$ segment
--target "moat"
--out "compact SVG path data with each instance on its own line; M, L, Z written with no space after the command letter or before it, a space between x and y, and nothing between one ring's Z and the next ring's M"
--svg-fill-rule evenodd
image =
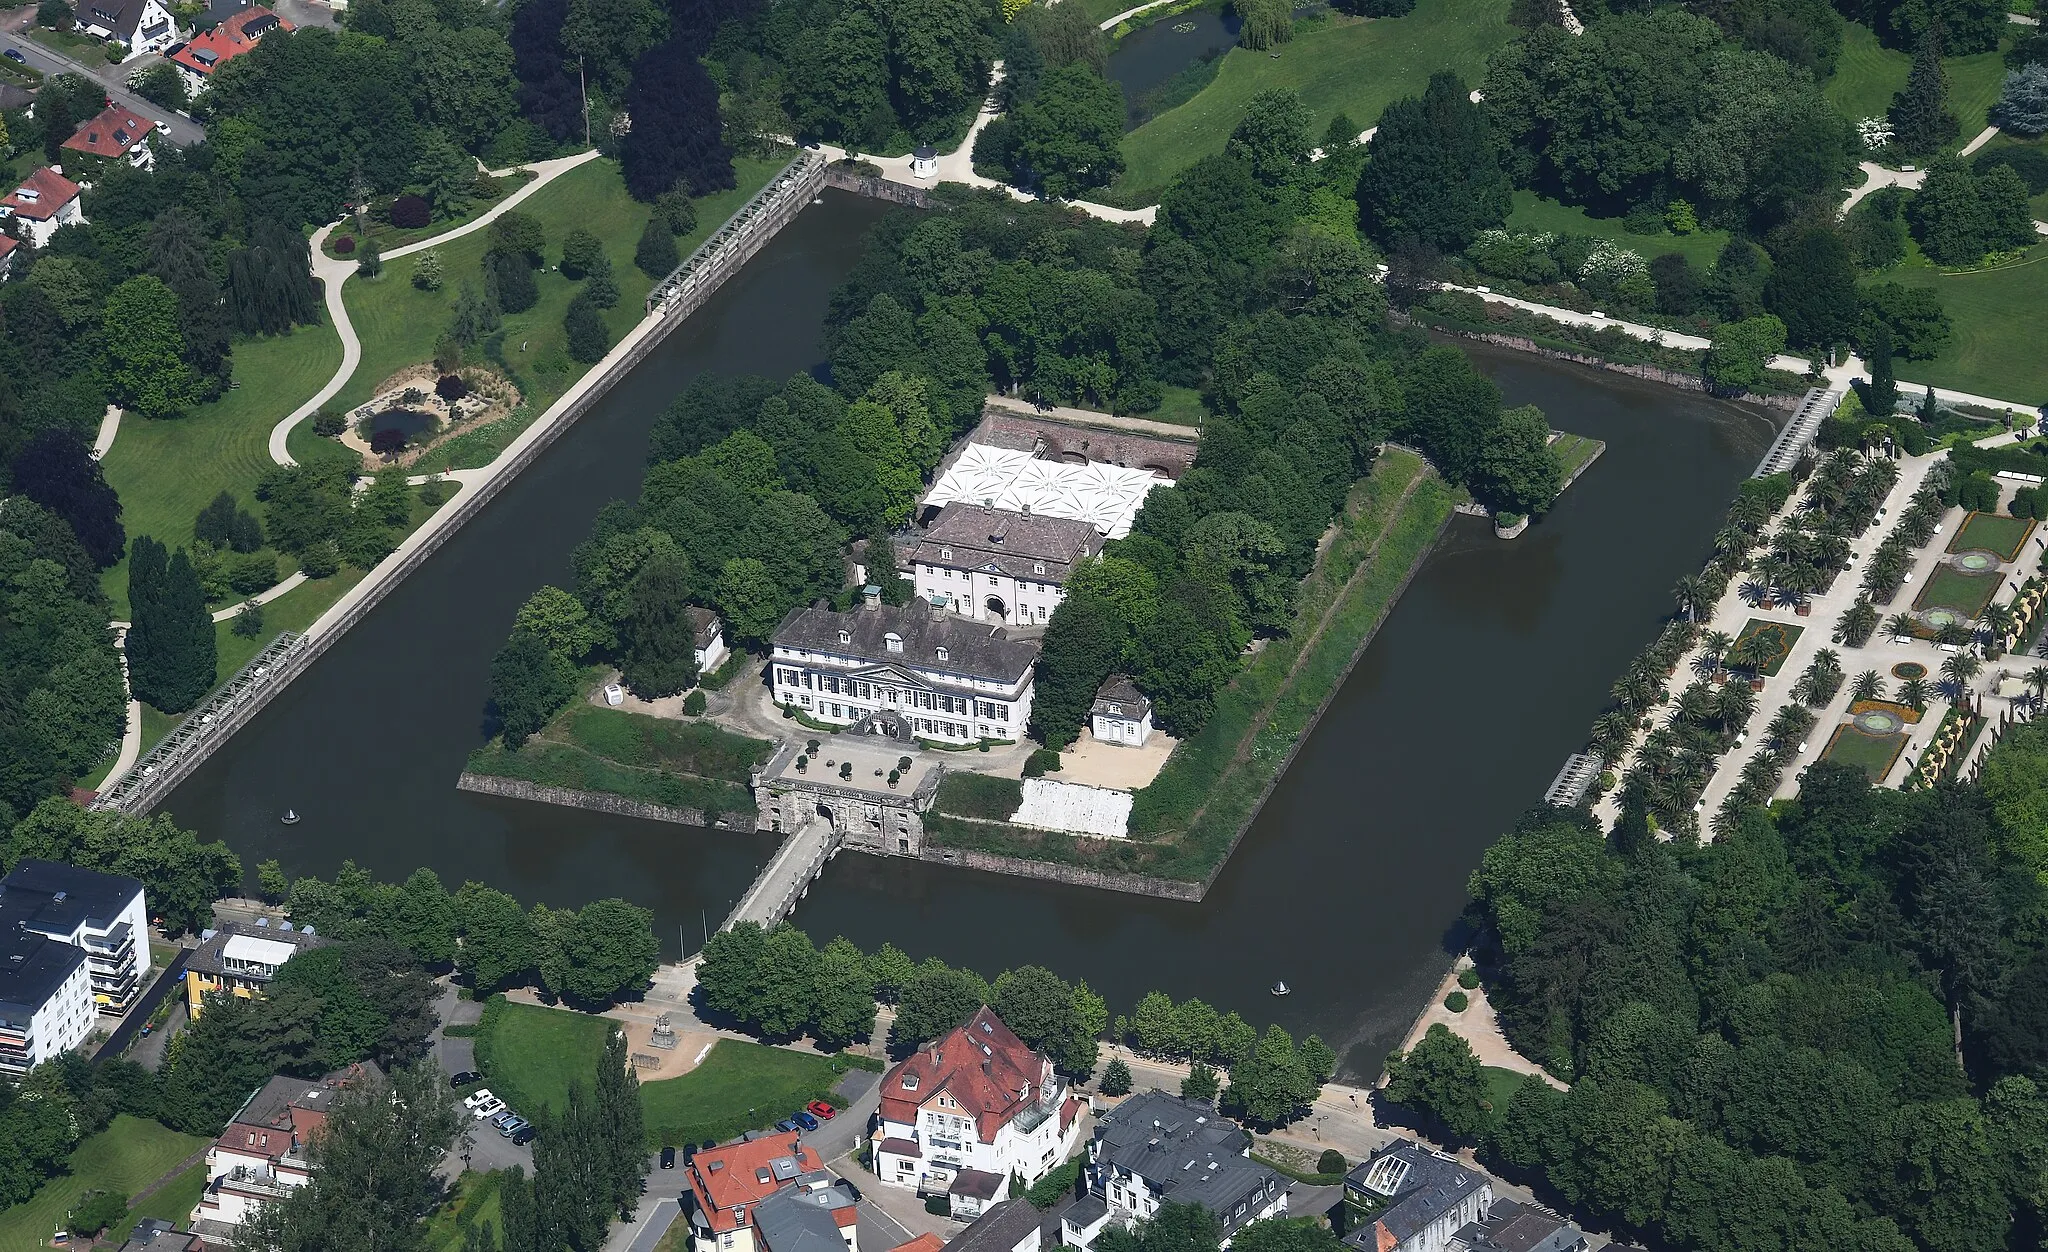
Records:
M1607 455L1522 539L1503 544L1481 520L1460 517L1429 558L1202 904L1173 903L893 859L839 856L794 915L821 940L840 932L866 947L886 941L988 972L1034 961L1087 980L1120 1012L1153 987L1323 1035L1369 1070L1396 1041L1449 960L1446 942L1478 855L1540 792L1602 706L1611 680L1669 612L1671 581L1697 566L1737 481L1753 467L1773 433L1761 411L1607 373L1466 345L1514 404L1538 403L1555 426L1608 441ZM482 741L488 664L521 601L540 583L569 584L569 554L605 501L637 494L653 419L703 369L782 376L818 367L824 304L886 205L828 191L540 459L171 796L165 807L182 824L229 841L248 866L275 856L289 872L330 874L346 857L389 879L429 865L452 887L471 878L559 907L617 894L650 908L671 953L725 916L774 847L775 838L652 823L464 793L453 786L468 753ZM1276 1001L1266 990L1284 978L1298 994Z

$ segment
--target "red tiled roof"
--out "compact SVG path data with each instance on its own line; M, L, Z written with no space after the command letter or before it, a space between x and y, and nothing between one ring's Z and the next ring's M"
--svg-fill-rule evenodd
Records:
M937 1042L926 1045L887 1072L882 1083L881 1109L885 1120L906 1124L915 1122L917 1109L944 1091L966 1113L975 1117L980 1142L992 1142L998 1130L1039 1098L1041 1086L1050 1081L1050 1064L1018 1039L993 1011L984 1005L968 1022Z
M906 1243L889 1250L889 1252L939 1252L944 1246L943 1241L936 1235L928 1232L920 1235Z
M59 210L78 196L80 186L46 166L34 171L13 191L0 200L0 204L22 218L30 220L46 220L56 215Z
M767 1134L750 1142L739 1142L696 1154L689 1167L689 1185L713 1230L721 1233L751 1225L752 1207L792 1181L790 1177L776 1179L772 1163L781 1158L791 1158L799 1172L819 1169L822 1165L815 1151L800 1142L795 1132Z
M62 144L63 148L105 157L118 157L126 154L153 130L155 122L121 105L113 104L85 123Z
M210 75L229 60L253 49L262 37L273 31L292 31L293 25L263 6L255 6L239 12L211 30L198 34L169 58L183 67L201 75ZM210 53L213 58L209 61L202 53ZM253 32L248 29L252 24L257 28Z

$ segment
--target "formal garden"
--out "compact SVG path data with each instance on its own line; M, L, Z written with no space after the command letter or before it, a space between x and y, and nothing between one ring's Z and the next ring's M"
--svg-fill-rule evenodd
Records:
M1822 759L1863 768L1874 784L1881 783L1909 740L1908 725L1918 721L1920 714L1909 706L1870 701L1860 701L1852 705L1849 717L1839 725L1822 754Z
M1938 631L1951 623L1977 621L2000 588L2004 579L1993 554L1982 552L1963 552L1937 564L1913 603L1914 612L1929 629Z
M1728 655L1731 659L1740 658L1741 669L1761 678L1778 676L1804 628L1799 625L1753 618L1748 620L1736 637Z
M1998 563L2010 563L2017 559L2036 524L2033 519L2000 515L1995 513L1974 511L1969 513L1947 547L1947 552L1966 555L1974 551L1995 556ZM1983 572L1986 567L1980 563L1963 567L1975 572Z

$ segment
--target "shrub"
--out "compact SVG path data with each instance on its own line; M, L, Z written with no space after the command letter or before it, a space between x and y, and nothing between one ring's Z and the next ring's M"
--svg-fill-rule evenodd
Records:
M312 424L315 434L324 437L335 437L341 435L346 428L346 420L342 414L331 409L322 408L314 416Z
M1447 1009L1454 1013L1462 1013L1468 1006L1468 997L1461 991L1453 991L1445 997L1444 1004Z
M377 246L375 240L365 238L358 262L358 273L367 278L375 278L381 275L382 269L381 251Z
M1323 1150L1318 1159L1317 1172L1326 1175L1342 1174L1348 1171L1348 1161L1342 1152L1333 1148Z
M308 578L332 578L341 567L341 549L334 546L333 539L323 539L318 543L308 546L305 551L299 554L299 568L305 571Z
M656 198L653 208L654 214L673 235L682 235L694 230L697 224L697 215L694 205L685 192L678 189L663 193Z
M635 254L635 264L651 278L658 280L666 277L681 262L674 236L660 220L651 218L638 241Z
M1075 1189L1081 1173L1082 1157L1078 1156L1051 1171L1026 1191L1026 1199L1034 1207L1041 1210L1049 1209L1065 1195Z
M235 553L226 558L226 576L228 584L237 594L245 596L260 593L278 583L277 557L267 550L247 553Z
M393 428L384 428L373 432L369 441L372 452L381 455L393 455L403 450L407 443L407 436L403 431Z
M439 290L443 282L443 262L438 249L428 249L418 255L414 263L412 281L414 286L427 291Z
M927 1213L938 1216L950 1216L950 1198L945 1194L926 1196L924 1206Z
M1480 977L1476 969L1468 967L1460 972L1458 976L1459 986L1467 990L1477 989L1480 984Z
M1059 752L1045 747L1041 747L1034 750L1028 757L1022 772L1024 777L1031 778L1040 777L1049 772L1055 772L1061 770L1061 758Z
M467 384L458 374L443 374L436 380L435 392L442 399L451 403L467 396L469 392Z
M609 348L609 333L595 304L580 293L568 306L563 323L569 354L576 362L593 363L602 359Z
M590 231L579 228L568 233L563 240L561 267L564 275L573 279L580 279L603 263L604 255L602 242Z
M261 634L264 626L263 607L251 600L242 604L234 616L231 629L239 637L253 639Z
M485 172L479 171L472 186L471 193L474 198L488 200L496 199L502 193L502 185L497 178Z
M351 236L342 236L335 241L334 250L337 255L346 256L354 252L356 245L355 239Z
M66 1220L66 1228L76 1235L87 1237L97 1235L101 1230L114 1225L127 1216L129 1198L123 1193L96 1189L84 1196L70 1212Z
M404 229L415 229L425 227L431 221L431 211L428 201L422 197L414 195L403 195L393 201L390 210L390 220L393 226Z
M708 702L706 695L702 690L693 690L685 697L683 708L686 715L694 717L702 716L706 710Z
M2023 487L2016 490L2007 508L2011 516L2024 519L2041 517L2043 513L2038 489L2033 487Z

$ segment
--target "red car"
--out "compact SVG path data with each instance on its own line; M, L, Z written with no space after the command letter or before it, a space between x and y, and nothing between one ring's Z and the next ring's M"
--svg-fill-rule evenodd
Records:
M820 1100L815 1100L806 1105L806 1110L821 1120L829 1120L835 1116L836 1110L827 1102Z

